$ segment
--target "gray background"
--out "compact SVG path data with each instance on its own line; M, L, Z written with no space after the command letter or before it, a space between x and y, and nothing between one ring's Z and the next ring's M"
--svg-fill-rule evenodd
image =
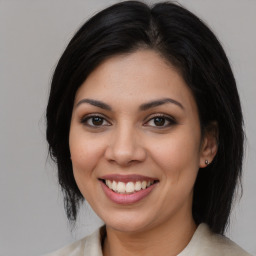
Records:
M51 75L58 59L73 34L87 18L104 7L119 1L84 0L0 0L0 128L0 161L1 165L0 178L0 256L18 256L40 255L58 248L77 239L93 231L101 222L87 206L81 212L77 227L71 233L63 209L62 195L57 185L56 168L47 158L47 146L45 140L45 121L44 116ZM209 24L220 39L227 53L237 80L243 108L248 142L243 176L244 192L242 199L237 201L232 215L230 228L227 235L251 253L256 255L256 206L255 201L256 175L255 171L256 161L256 121L255 117L256 75L256 0L199 0L187 1L179 1Z

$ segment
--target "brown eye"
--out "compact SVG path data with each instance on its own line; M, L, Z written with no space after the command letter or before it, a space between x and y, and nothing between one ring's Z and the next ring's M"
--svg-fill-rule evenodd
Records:
M161 126L165 125L166 119L162 117L157 117L152 120L154 120L154 124L157 126Z
M104 126L109 126L110 124L106 119L100 116L88 116L84 118L81 120L81 124L82 123L87 126L92 127L97 127L95 128L99 127Z
M99 126L103 124L104 119L100 117L93 117L92 116L91 121L94 126Z
M146 126L154 127L165 128L173 125L177 123L172 117L163 115L159 115L157 116L156 116L150 119L145 125Z

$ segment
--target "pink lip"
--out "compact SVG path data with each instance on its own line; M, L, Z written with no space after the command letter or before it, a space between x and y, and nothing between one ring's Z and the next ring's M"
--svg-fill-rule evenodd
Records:
M141 181L151 181L158 180L150 177L139 175L133 174L135 175L126 175L114 174L110 174L112 175L107 175L100 177L100 179L113 181L113 180L122 182L127 183L130 181L132 182Z
M106 186L104 182L100 181L100 183L105 194L109 199L115 203L120 204L133 204L139 201L148 196L155 187L158 184L156 183L154 184L145 189L143 189L137 192L135 192L131 194L120 194L113 191L109 188Z

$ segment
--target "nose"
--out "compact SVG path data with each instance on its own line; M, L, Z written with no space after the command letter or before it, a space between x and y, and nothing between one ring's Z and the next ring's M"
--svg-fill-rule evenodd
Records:
M111 162L117 164L121 166L129 166L132 164L138 162L136 163L143 162L146 158L146 151L144 147L143 146L142 140L139 135L134 129L128 127L124 127L118 129L113 132L111 141L110 142L106 149L105 154L106 159Z

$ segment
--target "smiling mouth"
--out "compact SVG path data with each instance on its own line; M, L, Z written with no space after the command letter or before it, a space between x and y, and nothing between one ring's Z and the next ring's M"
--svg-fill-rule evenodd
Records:
M157 180L149 180L135 181L131 181L125 182L113 180L105 179L100 179L107 187L116 193L121 194L132 194L148 188L159 181Z

